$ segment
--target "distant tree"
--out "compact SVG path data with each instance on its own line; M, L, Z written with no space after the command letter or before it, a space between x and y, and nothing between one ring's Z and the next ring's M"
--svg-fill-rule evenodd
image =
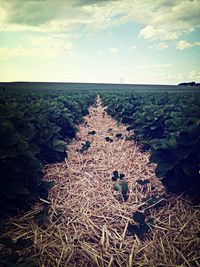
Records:
M179 83L178 86L200 86L200 83L190 82L186 82L182 83Z

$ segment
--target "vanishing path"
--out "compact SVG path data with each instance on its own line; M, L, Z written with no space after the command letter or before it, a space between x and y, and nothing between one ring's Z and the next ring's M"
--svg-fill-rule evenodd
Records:
M65 164L52 165L47 168L46 173L47 180L56 180L56 185L51 193L51 199L55 211L62 215L58 225L62 238L56 241L57 236L53 236L50 242L54 242L59 246L58 256L63 251L62 259L68 259L69 263L64 266L99 266L107 266L114 261L115 265L125 266L128 264L129 258L133 244L129 241L136 238L127 235L127 224L131 221L133 213L142 202L143 198L150 196L159 190L162 191L162 187L155 175L153 165L147 165L149 155L141 152L136 144L132 141L127 141L127 137L131 134L126 130L126 126L120 125L105 112L99 98L96 107L91 107L89 115L85 117L85 123L81 125L76 139L68 147L68 158ZM113 195L117 193L113 190L112 172L116 170L125 175L129 186L129 198L127 202L123 203L118 201ZM135 181L142 178L151 179L151 182L145 190ZM89 149L81 154L79 150L86 141L90 141L91 145ZM113 142L106 142L105 137L113 138ZM122 133L122 138L116 137L116 133ZM92 131L96 131L95 135L87 134Z
M155 166L148 163L149 154L141 152L138 146L132 141L127 140L131 133L126 131L126 126L120 125L106 113L98 98L96 107L91 107L89 115L85 117L85 121L80 127L76 138L68 147L68 159L64 163L48 165L45 169L45 180L55 180L55 185L50 191L49 202L50 210L45 223L38 224L35 219L42 207L39 203L30 211L21 216L11 220L12 229L6 234L14 240L24 238L32 241L34 244L21 253L26 258L36 257L39 267L107 267L164 266L168 267L181 266L199 266L199 238L195 235L199 230L200 212L180 197L168 196L164 206L149 212L156 223L144 241L139 240L136 236L130 236L127 232L128 223L132 221L133 212L137 210L144 198L163 194L163 188L154 172ZM116 170L125 175L129 186L129 197L127 202L119 202L115 197L116 191L113 190L114 183L111 178L112 173ZM87 141L91 142L91 146L84 153L80 153L81 146ZM151 181L148 185L142 186L137 183L136 179L147 179ZM114 142L106 142L105 137L110 137ZM93 131L97 132L94 136L88 133ZM122 133L122 138L115 136Z

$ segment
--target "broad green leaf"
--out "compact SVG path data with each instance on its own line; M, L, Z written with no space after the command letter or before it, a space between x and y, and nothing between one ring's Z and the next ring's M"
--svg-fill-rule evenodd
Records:
M18 195L25 195L29 194L29 191L25 184L21 182L17 181L13 181L11 184L11 182L6 184L6 192L11 193Z
M121 183L121 191L123 195L126 195L128 192L128 185L126 181L124 180L122 180Z
M117 183L115 183L114 186L114 190L116 191L120 191L121 188L119 184Z
M133 217L134 221L140 224L146 223L145 222L145 218L144 214L138 211L136 211L133 215Z
M167 145L172 148L175 149L177 147L177 143L175 135L172 135L168 137L166 141Z

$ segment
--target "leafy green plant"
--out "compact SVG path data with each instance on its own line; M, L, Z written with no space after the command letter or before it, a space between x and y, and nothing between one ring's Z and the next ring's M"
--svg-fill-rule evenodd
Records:
M200 185L199 181L200 177L199 172L200 169L198 155L197 157L200 147L200 127L196 125L195 126L188 128L181 132L167 139L165 143L163 143L162 147L155 149L152 148L150 162L157 163L156 174L162 181L169 191L176 193L182 191L188 192L191 190L194 194L200 192Z
M155 223L153 218L146 218L146 217L143 212L137 211L133 214L133 220L134 220L136 224L129 223L128 228L127 227L128 232L132 235L136 235L139 237L137 238L143 239L146 233L149 231L151 225L152 227Z
M109 137L107 137L104 139L108 142L113 142L113 139Z
M118 171L114 171L112 175L112 179L113 181L117 181L118 177L119 179Z
M125 177L126 176L122 173L117 172L119 171L114 171L112 174L112 180L115 181L118 179L121 179Z
M119 182L114 184L114 190L120 192L120 195L116 195L116 199L124 201L127 201L129 196L128 194L129 190L128 185L125 179L125 176L122 172L122 174L120 173L119 175L118 171L114 171L112 175L112 179L113 181L117 181L119 178Z
M82 144L82 146L80 150L80 153L83 153L90 148L91 144L91 142L90 141L86 141L86 142Z
M114 190L116 191L120 191L121 189L120 185L117 183L115 183L114 186Z
M122 133L118 133L115 135L117 138L121 138L122 140L123 136Z
M200 115L200 105L199 107L200 96L199 92L186 90L180 93L179 90L166 92L165 90L156 92L138 91L132 92L128 90L123 91L107 92L100 94L109 114L120 122L128 124L127 131L134 130L134 135L125 138L128 140L133 140L139 144L142 150L149 150L151 154L150 162L157 164L156 173L166 187L168 191L175 193L182 192L189 194L199 200L200 185L199 181L200 177L199 155L200 145L200 125L199 121Z
M141 209L148 209L152 207L156 207L161 206L165 203L165 199L163 197L159 196L157 196L153 195L152 197L145 199L142 200L145 202L140 208Z
M88 134L91 135L95 135L96 133L96 131L89 131Z
M77 124L83 122L83 116L88 113L88 107L94 103L96 94L88 92L73 92L61 89L57 90L34 89L28 90L18 88L17 89L7 90L0 95L0 148L0 169L1 175L0 198L0 217L15 214L19 211L28 209L36 201L41 197L47 199L49 188L41 189L42 181L42 166L47 163L52 163L65 160L67 157L67 145L77 133Z

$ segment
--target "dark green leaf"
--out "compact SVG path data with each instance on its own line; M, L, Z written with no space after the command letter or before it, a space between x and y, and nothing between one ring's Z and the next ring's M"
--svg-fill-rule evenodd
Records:
M128 232L133 235L137 234L136 235L139 233L140 229L136 224L130 224L130 222L127 228Z
M137 183L141 185L144 185L150 183L150 180L146 179L142 180L140 179L135 181L137 182Z
M120 185L117 183L115 183L114 186L114 190L116 191L120 191Z
M114 171L112 174L112 180L115 181L119 178L119 176L118 171Z
M125 176L123 173L120 173L119 178L122 180Z
M144 214L138 211L136 211L133 215L133 217L134 221L140 224L146 223L145 222L145 218Z
M121 189L122 195L126 195L128 192L128 185L126 181L124 180L122 180L121 183Z

